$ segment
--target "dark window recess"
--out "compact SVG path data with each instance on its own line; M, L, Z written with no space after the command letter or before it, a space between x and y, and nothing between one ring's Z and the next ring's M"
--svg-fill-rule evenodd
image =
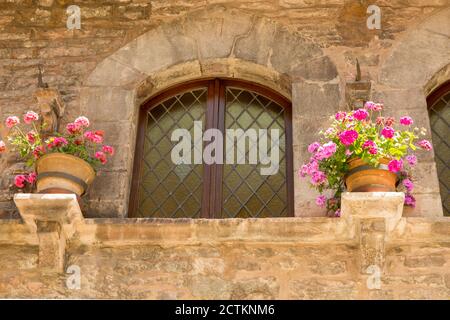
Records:
M440 191L443 207L444 215L450 216L450 167L450 147L449 143L450 131L450 82L447 82L431 94L427 99L429 110L431 130L438 176L440 187Z
M129 215L133 217L181 218L227 218L280 217L293 216L293 180L291 106L290 102L276 93L266 88L242 81L213 79L191 82L168 90L143 104L140 112L134 169L129 211ZM273 175L261 175L261 163L249 164L249 145L246 143L246 155L235 154L235 163L238 156L245 157L245 164L226 164L226 155L233 146L236 154L236 145L226 145L226 129L241 129L245 131L249 129L268 129L268 145L271 146L270 129L278 129L280 137L279 150L279 171ZM178 143L171 141L172 131L179 128L188 129L194 139L194 121L202 121L203 132L210 128L218 128L224 135L224 164L189 164L175 165L171 159L171 150Z

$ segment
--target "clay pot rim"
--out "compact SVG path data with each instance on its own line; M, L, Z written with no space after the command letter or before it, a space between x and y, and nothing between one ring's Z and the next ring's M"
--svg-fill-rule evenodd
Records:
M78 163L78 164L86 168L91 174L91 175L95 177L96 173L96 172L93 167L89 163L82 159L76 156L60 152L53 152L55 153L50 153L46 154L38 159L35 166L37 172L37 170L40 162L48 158L50 158L57 155L59 157L65 157L73 161L79 162Z
M357 161L361 161L365 163L366 165L370 165L368 163L361 158L359 157L352 157L347 160L347 164L349 164ZM379 160L379 162L382 164L387 164L391 161L389 160L391 159L384 157ZM379 169L377 168L373 167L375 168L373 169ZM381 169L379 170L383 170L385 169Z
M347 179L354 175L357 175L363 172L368 172L366 173L372 172L372 173L381 171L389 173L390 176L395 176L395 190L400 182L399 173L394 173L387 169L387 164L391 161L387 158L381 158L379 162L383 166L382 168L378 167L374 167L369 164L361 158L357 157L353 157L347 161L348 165L350 166L350 170L344 175L344 184L347 189Z

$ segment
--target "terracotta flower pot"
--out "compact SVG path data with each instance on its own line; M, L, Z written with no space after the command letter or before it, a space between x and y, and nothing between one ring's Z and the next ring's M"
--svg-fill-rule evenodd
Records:
M71 155L60 153L54 153L45 155L37 161L36 165L37 179L37 193L73 193L80 197L85 193L88 187L93 181L95 177L95 172L91 165L85 161L77 157Z
M348 192L396 192L397 175L389 171L387 165L390 161L383 158L380 162L380 167L376 168L369 165L363 160L358 158L349 159L348 166L349 164L349 171L345 178L345 182Z

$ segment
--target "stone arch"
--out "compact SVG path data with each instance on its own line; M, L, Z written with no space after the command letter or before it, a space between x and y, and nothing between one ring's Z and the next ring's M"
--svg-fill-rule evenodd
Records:
M425 87L428 81L440 70L450 63L450 7L431 16L414 29L409 31L405 37L392 51L385 61L381 68L380 77L380 82L391 87L396 88Z
M443 84L450 80L450 63L449 63L435 74L427 83L424 88L424 93L427 98L434 90L435 90Z
M431 16L414 28L408 31L402 40L394 47L381 66L379 78L374 94L374 98L383 101L391 113L397 116L409 114L415 118L417 126L426 128L430 133L430 126L427 108L426 98L433 88L439 85L438 81L442 81L449 76L450 53L450 7ZM417 190L418 205L415 210L406 210L406 215L443 216L439 191L439 187L433 153L423 156L417 172Z
M188 80L210 77L227 77L253 81L271 88L292 100L294 111L294 153L306 144L310 136L300 137L298 128L306 124L311 132L311 118L323 118L338 108L340 100L339 80L336 67L317 45L272 20L233 10L218 8L194 13L160 26L140 36L100 62L83 83L80 94L80 105L82 113L90 117L108 132L112 131L119 156L114 159L109 171L97 179L90 195L90 207L95 216L104 215L104 210L119 212L118 216L125 216L126 212L133 159L137 111L142 101L170 86Z

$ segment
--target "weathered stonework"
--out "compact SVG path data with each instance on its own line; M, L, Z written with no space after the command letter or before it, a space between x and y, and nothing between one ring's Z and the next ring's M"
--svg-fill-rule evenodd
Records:
M368 1L343 1L324 3L320 1L215 1L213 5L207 5L202 1L112 1L80 2L82 25L81 30L66 30L65 4L57 1L39 1L36 5L25 1L0 3L0 118L30 109L38 109L33 97L37 84L38 65L43 65L43 81L59 91L66 108L63 123L83 113L93 118L98 126L118 134L113 140L119 156L108 170L101 172L96 188L85 200L83 207L88 217L126 217L134 148L136 115L139 105L149 97L177 83L205 77L229 77L253 81L270 87L292 100L294 109L294 156L296 166L305 158L305 145L314 137L320 125L325 125L329 112L347 108L348 102L363 100L367 97L383 101L398 116L406 112L414 114L424 127L429 128L425 97L432 89L449 79L449 50L448 25L450 10L448 1L382 1L377 3L382 12L382 29L368 31L366 25ZM422 190L416 195L421 201L416 209L405 213L411 216L442 215L433 155L424 156L420 177L427 176L431 179L419 179L416 184ZM9 188L11 175L16 170L17 160L3 155L0 159L0 170L5 173L0 178L0 216L6 218L17 217ZM325 212L312 205L315 194L296 179L296 215L323 216ZM356 58L361 64L362 83L371 84L362 89L354 88ZM105 189L109 182L119 179L124 183Z
M306 146L317 137L317 131L328 123L330 114L367 98L384 102L388 112L397 116L412 115L418 126L430 129L425 96L450 78L450 4L448 0L425 1L381 0L376 2L382 11L382 30L366 30L368 1L216 0L211 4L202 0L119 0L75 1L81 8L82 26L80 30L66 30L66 1L38 0L0 2L0 119L32 109L39 112L35 97L39 64L43 66L43 79L65 107L62 124L82 114L89 116L96 126L105 130L117 151L116 156L99 175L82 204L83 216L74 199L19 195L14 204L10 178L24 167L13 154L0 155L0 297L202 299L214 298L229 299L352 299L448 299L450 295L450 222L443 216L433 153L421 155L416 175L417 208L402 210L400 194L366 198L362 195L344 195L342 219L325 218L325 212L314 204L316 193L295 175L295 218L285 219L169 220L127 219L127 212L139 106L147 99L174 85L195 79L215 77L243 79L269 87L292 101L294 171L307 157ZM73 290L66 287L67 270L70 265L80 266L81 290ZM368 288L378 267L381 273L380 288ZM361 64L361 81L355 82L356 59ZM0 122L0 140L7 132Z
M401 218L403 193L370 194L344 194L342 218L235 219L213 220L171 219L73 219L82 216L74 197L69 195L18 195L17 200L23 217L46 226L33 231L18 221L0 220L0 297L93 298L174 299L448 299L450 292L448 283L450 258L450 221L446 218ZM63 270L51 266L60 259L53 253L60 240L55 236L58 231L73 230L66 236ZM63 216L67 212L72 219L57 219L49 224L47 214L36 214L36 207L58 208L56 216ZM68 273L75 266L79 267L81 280L79 289L71 289L67 284L73 275ZM379 287L370 286L379 271Z

